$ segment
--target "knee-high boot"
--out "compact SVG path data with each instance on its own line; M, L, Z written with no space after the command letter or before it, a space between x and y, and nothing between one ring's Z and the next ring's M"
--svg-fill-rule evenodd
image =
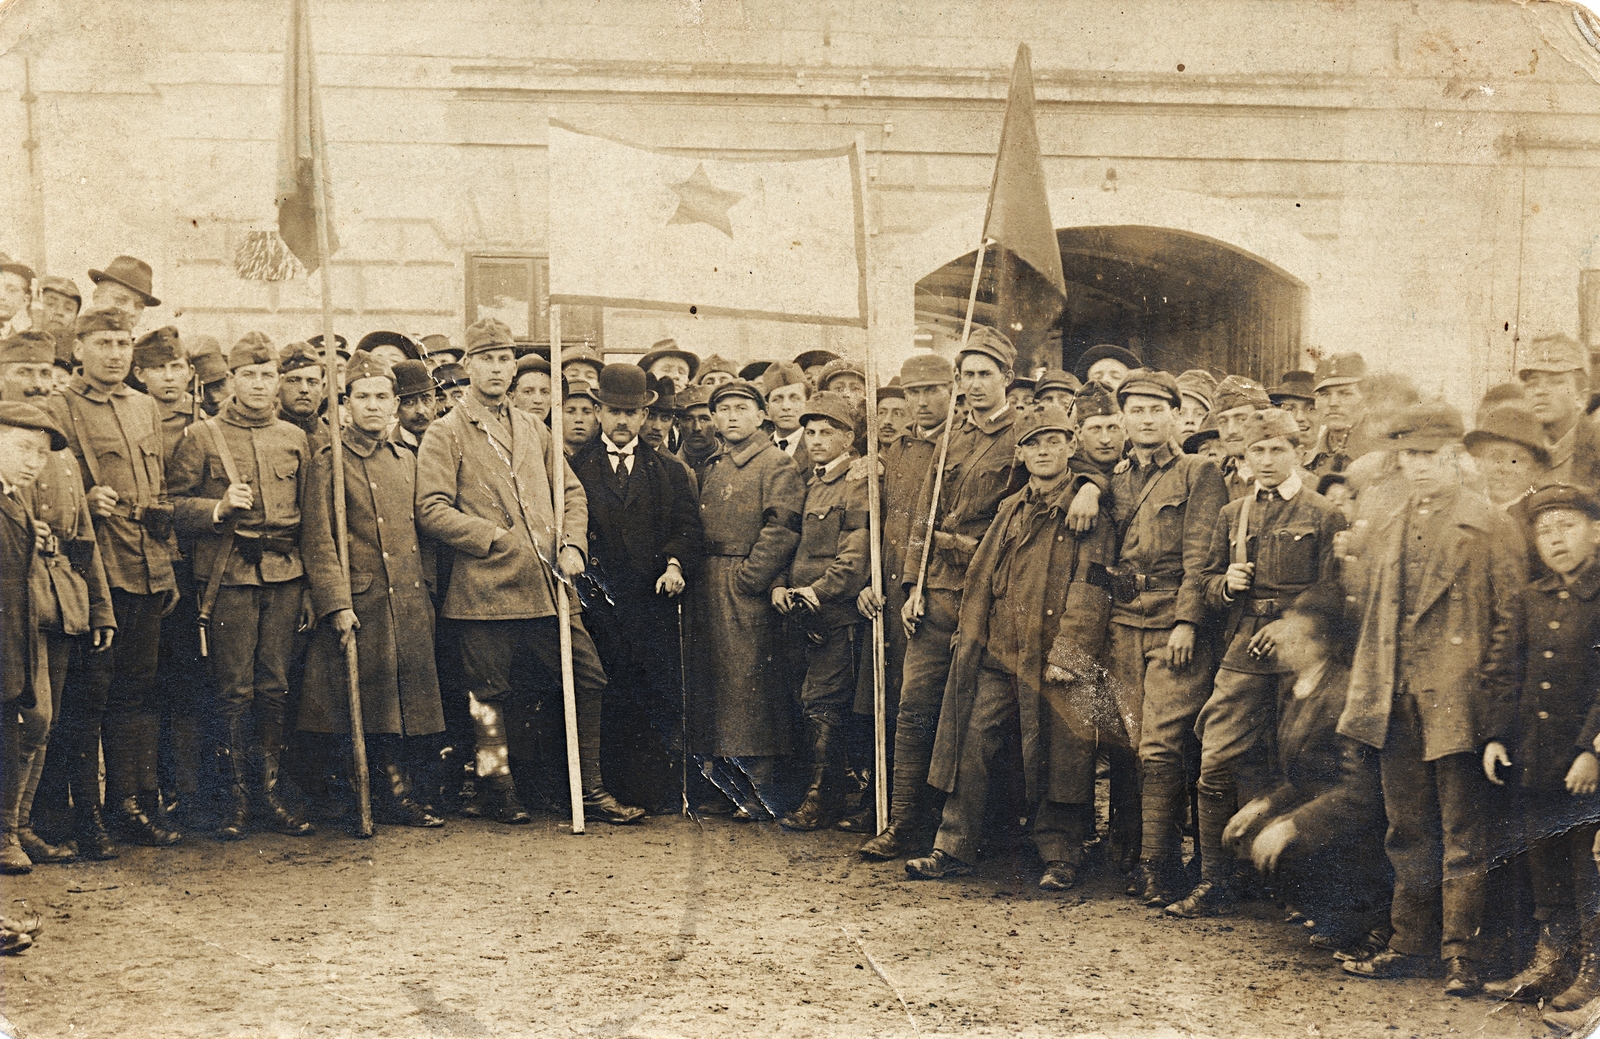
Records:
M162 822L155 768L160 716L140 713L119 715L114 725L107 719L107 776L108 800L115 806L113 818L120 835L126 840L149 846L169 846L182 840L182 834L167 828Z
M833 825L839 816L841 785L844 778L845 760L845 747L839 719L836 715L822 714L809 718L812 740L812 771L810 784L800 805L781 819L780 823L785 829L810 831Z
M622 803L607 791L604 785L600 762L600 736L598 732L591 734L580 734L579 743L580 773L585 818L590 817L616 825L621 825L637 821L646 814L643 808Z
M216 837L222 840L242 840L248 835L250 804L246 778L246 764L250 754L252 743L248 713L226 718L226 731L217 751L226 788L226 800Z
M258 703L258 747L260 767L261 801L271 828L279 833L291 836L308 836L315 833L315 826L301 818L284 804L279 795L281 756L285 746L283 705L275 703L263 705Z
M934 812L935 791L926 783L931 759L929 750L920 740L899 738L905 733L897 733L892 776L889 824L884 831L867 841L859 850L860 854L871 859L888 860L916 853L929 844L937 822Z
M367 744L371 763L374 817L378 821L388 824L416 827L437 827L445 824L443 820L427 812L414 800L412 780L405 761L401 737L385 735L372 737Z

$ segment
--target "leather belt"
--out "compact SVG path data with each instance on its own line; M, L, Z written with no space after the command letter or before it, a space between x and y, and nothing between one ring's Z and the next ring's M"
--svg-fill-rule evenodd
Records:
M707 542L704 551L707 556L748 557L753 545L749 543Z
M253 537L243 532L239 532L233 543L233 551L249 564L256 565L260 563L264 552L273 552L285 555L295 555L300 547L298 541L291 537L275 536L259 536Z
M1146 574L1112 569L1108 571L1113 595L1117 602L1126 603L1134 601L1143 591L1176 590L1182 586L1183 574Z
M1277 598L1246 598L1242 603L1243 614L1254 617L1276 618L1281 615L1284 609L1284 602Z

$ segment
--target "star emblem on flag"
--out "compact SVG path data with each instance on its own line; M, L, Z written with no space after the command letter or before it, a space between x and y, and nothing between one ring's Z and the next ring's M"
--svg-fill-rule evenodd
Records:
M703 223L715 228L732 238L733 231L728 211L744 197L741 193L718 188L712 183L702 164L697 164L695 171L687 180L669 186L679 196L679 205L668 224L682 224Z

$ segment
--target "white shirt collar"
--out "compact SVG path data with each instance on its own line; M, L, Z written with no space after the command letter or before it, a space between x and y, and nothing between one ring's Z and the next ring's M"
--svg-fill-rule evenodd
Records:
M847 464L852 458L850 451L845 451L831 461L822 466L824 474L830 475L843 464Z
M1288 478L1274 488L1283 500L1292 501L1302 488L1303 484L1297 471L1292 471ZM1258 480L1254 486L1254 491L1258 494L1264 489Z
M603 438L606 450L609 454L625 456L630 456L634 453L640 439L636 436L625 445L619 448L608 438Z

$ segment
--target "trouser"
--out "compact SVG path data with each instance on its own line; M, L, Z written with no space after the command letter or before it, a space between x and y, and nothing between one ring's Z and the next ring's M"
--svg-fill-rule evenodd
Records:
M631 609L599 601L584 614L608 681L602 711L603 767L615 794L627 801L662 808L679 803L683 739L683 689L677 611L670 603L666 609Z
M42 766L51 720L51 698L47 690L39 690L32 704L24 706L17 700L4 704L4 769L0 781L0 822L5 832L13 832L28 822L22 805L37 763Z
M1300 842L1292 842L1278 862L1278 893L1321 926L1334 927L1342 922L1352 934L1363 934L1388 922L1391 910L1392 874L1382 851L1382 827L1362 820L1349 820L1350 828L1335 834L1309 835L1318 850L1308 852ZM1241 856L1248 854L1249 844L1241 841L1238 850ZM1264 826L1256 828L1249 836L1251 842Z
M1019 710L1014 675L985 665L978 670L974 702L963 739L953 790L946 800L933 846L964 862L976 862L993 771L1011 732L1019 724ZM1030 813L1034 841L1041 858L1048 862L1066 862L1075 866L1082 864L1086 814L1081 803L1061 803L1042 798ZM1093 770L1093 753L1087 755L1083 767ZM1093 777L1085 777L1088 790L1092 793Z
M94 694L104 705L103 728L106 768L106 801L116 803L132 795L156 792L158 785L157 769L160 715L165 692L155 681L159 653L161 614L167 598L161 594L143 595L112 589L112 603L118 629L110 651L86 654L88 681L104 692Z
M891 819L897 825L918 829L931 826L938 819L935 813L936 793L927 783L943 695L953 655L952 640L958 622L961 596L959 591L928 589L924 591L925 612L914 634L907 640L895 729ZM889 623L900 623L899 616L888 619Z
M160 647L155 683L166 692L160 753L163 790L171 790L181 803L199 794L206 731L214 702L206 660L200 654L198 631L198 602L187 562L175 564L181 596L173 612L160 622Z
M59 822L71 805L82 815L101 805L100 765L101 755L101 734L107 689L105 683L93 680L93 658L110 658L115 650L95 652L88 636L49 638L53 690L57 671L61 671L60 693L35 804L41 815L49 814ZM59 839L68 835L64 832L52 834Z
M224 586L219 591L211 618L208 642L219 712L230 731L253 714L256 721L256 741L263 750L281 752L286 734L288 685L287 672L293 650L303 593L303 579L253 586Z
M69 636L57 631L45 632L50 684L49 695L43 698L42 708L36 707L31 710L36 714L43 713L43 719L25 720L19 742L19 766L26 764L26 769L17 775L18 804L13 822L20 827L31 827L32 810L48 758L48 742L60 713L64 684L74 642L83 636Z
M1195 640L1193 658L1186 669L1176 670L1165 664L1166 648L1172 629L1142 629L1114 621L1110 626L1109 669L1119 709L1125 719L1137 719L1128 735L1138 751L1141 776L1142 837L1141 860L1153 863L1174 862L1181 857L1185 793L1184 742L1208 696L1212 682L1212 644L1201 633Z
M1201 746L1198 786L1197 840L1202 854L1202 878L1213 883L1227 883L1233 871L1233 856L1222 840L1222 832L1240 804L1267 793L1273 785L1271 771L1272 745L1275 741L1278 675L1240 672L1224 667L1216 673L1211 693L1199 713L1194 727Z
M1577 797L1561 792L1524 791L1520 800L1522 822L1528 845L1528 862L1535 903L1534 918L1562 937L1570 937L1573 927L1592 927L1600 908L1600 874L1593 853L1594 841L1600 829L1600 810L1595 796Z
M561 675L558 618L552 617L516 620L458 620L463 682L469 696L475 732L477 771L483 777L509 774L503 703L513 689L513 676L533 664L552 675ZM593 643L579 617L573 615L570 624L580 766L585 789L601 786L600 750L602 709L607 678Z
M847 625L817 634L821 641L806 637L804 653L806 664L805 677L798 692L802 714L812 725L821 722L837 727L841 726L853 702L858 674L861 625Z
M1423 955L1437 948L1443 958L1476 959L1487 887L1485 847L1488 821L1484 806L1491 792L1475 753L1451 754L1433 761L1424 761L1421 717L1414 697L1398 689L1394 694L1389 725L1379 762L1388 826L1385 845L1395 876L1391 921L1395 932L1389 947L1405 954Z

